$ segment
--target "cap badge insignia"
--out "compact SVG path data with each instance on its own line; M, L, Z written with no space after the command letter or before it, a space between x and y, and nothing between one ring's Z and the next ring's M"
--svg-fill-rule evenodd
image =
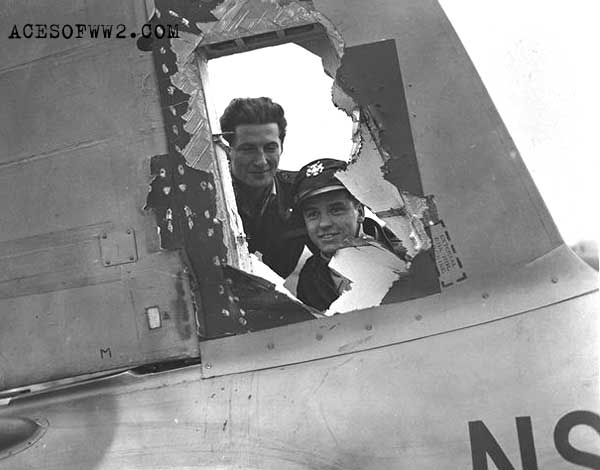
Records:
M322 162L318 162L311 164L306 170L306 177L310 177L320 175L324 169L324 166Z

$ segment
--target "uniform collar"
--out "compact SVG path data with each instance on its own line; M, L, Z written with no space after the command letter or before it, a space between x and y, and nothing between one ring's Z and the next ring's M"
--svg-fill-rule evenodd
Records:
M248 185L236 178L232 175L233 188L236 195L236 200L239 210L250 216L262 216L264 213L269 202L277 193L277 179L274 177L272 184L270 189L264 188L257 189ZM257 192L260 193L256 199Z

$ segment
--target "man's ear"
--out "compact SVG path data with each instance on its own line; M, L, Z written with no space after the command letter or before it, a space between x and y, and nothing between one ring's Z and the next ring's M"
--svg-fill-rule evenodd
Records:
M232 146L231 142L230 142L221 135L214 141L215 145L220 147L225 153L229 161L231 157L232 147Z

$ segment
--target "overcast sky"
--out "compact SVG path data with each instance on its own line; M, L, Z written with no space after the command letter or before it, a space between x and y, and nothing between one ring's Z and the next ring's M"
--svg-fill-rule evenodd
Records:
M566 242L570 244L586 239L599 239L600 225L597 217L599 152L595 137L600 134L598 87L600 83L599 53L600 35L595 32L600 10L597 0L574 0L568 3L548 0L440 0L442 5L476 66ZM209 63L210 96L219 115L231 98L237 96L270 96L284 107L290 128L280 166L286 169L297 169L308 161L321 157L347 158L350 152L351 121L348 117L332 105L330 94L332 81L323 73L320 59L295 45L286 45L213 60ZM298 90L313 90L310 97ZM310 128L303 128L309 120Z

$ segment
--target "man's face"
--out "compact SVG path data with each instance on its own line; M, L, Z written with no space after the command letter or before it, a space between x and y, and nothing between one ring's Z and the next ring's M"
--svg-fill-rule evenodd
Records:
M276 123L256 124L238 125L235 130L235 138L230 157L232 174L239 180L252 187L259 187L270 186L277 170L282 149L282 144L279 137L279 129Z
M310 239L324 255L332 256L340 247L347 246L345 240L351 240L358 234L359 220L363 215L363 208L357 206L346 191L338 190L314 196L310 198L303 204L302 211L307 231Z

